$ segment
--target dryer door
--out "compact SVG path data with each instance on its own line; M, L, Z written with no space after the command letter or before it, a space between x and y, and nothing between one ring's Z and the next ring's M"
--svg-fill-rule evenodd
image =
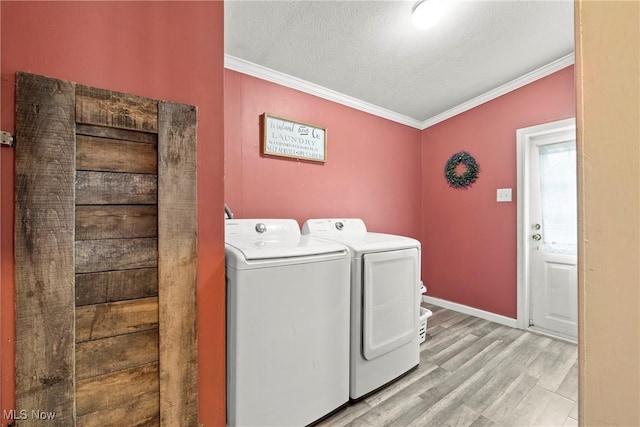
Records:
M418 336L418 311L419 267L418 250L414 248L401 250L367 254L363 255L363 269L364 273L363 282L363 355L367 360L371 360L410 342Z

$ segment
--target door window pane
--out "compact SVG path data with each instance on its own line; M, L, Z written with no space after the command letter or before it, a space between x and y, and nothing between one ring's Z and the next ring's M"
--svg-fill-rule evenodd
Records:
M575 141L570 141L539 146L540 182L543 238L546 252L577 255L577 203L576 152Z

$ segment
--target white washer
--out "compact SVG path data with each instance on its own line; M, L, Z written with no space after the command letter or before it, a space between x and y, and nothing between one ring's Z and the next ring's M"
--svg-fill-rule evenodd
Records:
M302 236L296 220L255 219L225 220L227 304L227 426L302 426L313 422L349 402L349 259L347 249L342 245Z
M350 365L350 397L355 400L363 397L397 378L419 364L419 336L420 242L407 237L368 232L362 219L310 219L303 226L301 233L341 243L349 248L351 260L351 342Z

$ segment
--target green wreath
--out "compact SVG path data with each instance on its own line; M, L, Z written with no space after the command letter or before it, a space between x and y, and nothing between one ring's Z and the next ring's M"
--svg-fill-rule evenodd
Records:
M453 155L447 162L445 166L445 177L450 186L454 188L465 188L469 186L477 180L480 168L473 157L468 152L462 151ZM456 168L460 163L466 166L465 172L460 175L457 175Z

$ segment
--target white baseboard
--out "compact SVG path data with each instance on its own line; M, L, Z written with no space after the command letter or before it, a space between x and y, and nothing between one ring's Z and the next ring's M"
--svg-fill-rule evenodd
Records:
M507 326L514 328L517 328L517 320L512 318L482 310L461 304L456 303L441 299L423 295L422 300L424 302L455 311L470 315Z

